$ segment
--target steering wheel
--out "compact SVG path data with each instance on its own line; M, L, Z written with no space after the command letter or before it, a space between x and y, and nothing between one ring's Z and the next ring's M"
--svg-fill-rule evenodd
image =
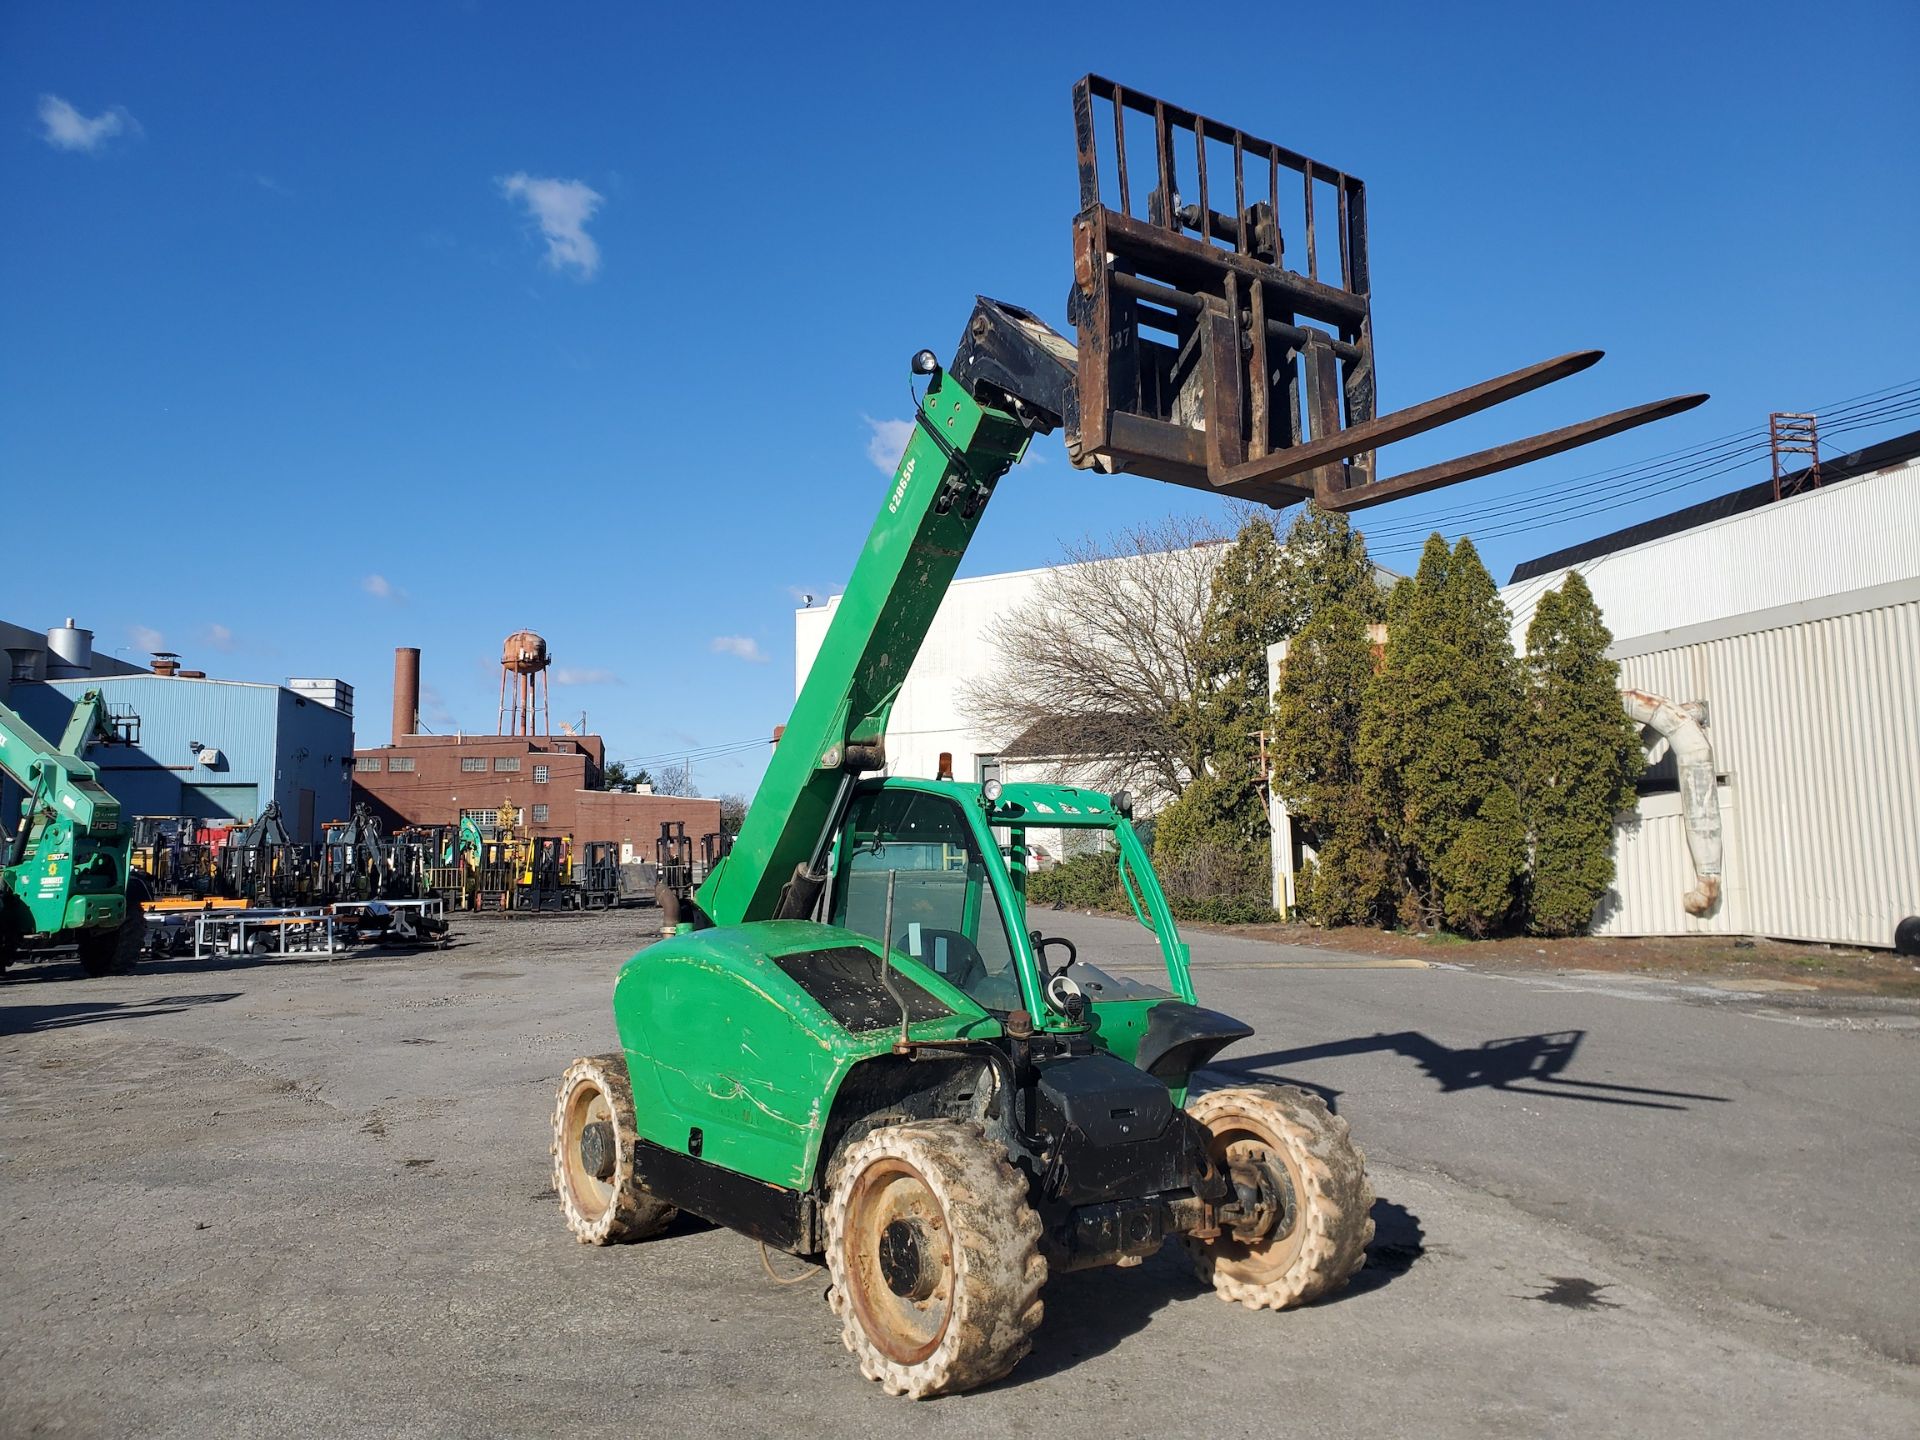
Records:
M1056 974L1063 975L1077 960L1077 948L1071 940L1063 936L1045 937L1037 930L1030 933L1029 940L1044 972L1047 968L1044 956L1045 949L1050 946L1064 946L1068 953L1067 961Z

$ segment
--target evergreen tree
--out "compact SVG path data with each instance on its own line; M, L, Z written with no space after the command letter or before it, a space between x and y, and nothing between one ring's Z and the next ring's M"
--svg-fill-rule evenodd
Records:
M1412 587L1398 587L1389 604L1389 638L1381 669L1369 689L1360 750L1362 771L1390 852L1403 923L1454 928L1481 935L1503 924L1513 908L1525 862L1525 832L1510 775L1516 750L1512 729L1519 713L1519 689L1505 609L1471 542L1463 538L1451 553L1437 533L1428 540Z
M1445 605L1452 646L1458 658L1457 692L1460 706L1458 762L1462 769L1453 788L1452 834L1435 850L1434 872L1447 925L1478 936L1504 925L1517 904L1526 867L1526 832L1515 788L1520 755L1521 678L1511 639L1511 617L1470 539L1460 539L1449 563Z
M1277 639L1289 638L1301 631L1315 612L1328 605L1343 604L1353 608L1365 624L1383 619L1385 597L1375 577L1363 536L1352 528L1346 515L1322 510L1310 501L1299 513L1286 531L1277 598Z
M1374 819L1387 850L1389 877L1400 922L1411 929L1438 925L1437 909L1429 903L1431 890L1419 842L1423 813L1419 799L1433 786L1423 760L1421 707L1451 668L1446 656L1436 653L1440 643L1439 603L1451 557L1444 540L1436 533L1425 543L1415 576L1396 583L1388 599L1388 638L1379 667L1367 690L1356 756Z
M1613 639L1584 579L1575 570L1560 589L1544 594L1527 631L1525 745L1521 793L1534 849L1527 920L1535 934L1564 935L1585 931L1614 874L1612 846L1614 816L1634 804L1635 786L1645 762L1637 729L1620 704L1618 665L1604 654Z
M1365 620L1350 604L1339 600L1312 608L1302 629L1292 638L1276 695L1270 755L1274 785L1318 855L1299 892L1305 913L1323 924L1365 923L1377 918L1387 891L1387 861L1375 828L1355 750L1374 663Z
M1205 757L1201 771L1158 819L1155 854L1174 856L1201 846L1214 848L1245 874L1242 883L1261 893L1271 864L1263 778L1260 765L1260 735L1268 715L1266 648L1283 636L1286 622L1280 578L1284 558L1270 521L1263 517L1248 519L1216 568L1201 637L1195 652L1196 681L1191 698L1176 712L1176 722L1189 738L1189 752Z

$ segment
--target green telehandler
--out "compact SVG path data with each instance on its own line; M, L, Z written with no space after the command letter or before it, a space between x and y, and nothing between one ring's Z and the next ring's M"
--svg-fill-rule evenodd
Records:
M123 820L119 803L100 785L97 769L82 756L89 742L120 740L125 722L110 717L99 691L89 689L76 704L58 745L48 742L12 709L0 704L0 769L23 789L18 828L8 841L0 876L0 970L24 952L65 944L76 944L86 974L96 976L127 967L138 954L144 925L128 898L131 826Z
M1030 1349L1049 1273L1139 1261L1176 1236L1219 1296L1254 1309L1288 1309L1340 1290L1363 1261L1374 1228L1363 1154L1319 1096L1272 1085L1195 1090L1194 1073L1250 1028L1197 1002L1185 946L1130 819L1131 799L1066 787L887 775L888 716L997 485L1037 434L1063 430L1071 460L1281 507L1306 498L1340 512L1490 473L1680 412L1706 397L1662 400L1393 477L1375 478L1373 449L1588 368L1600 352L1577 351L1385 416L1376 415L1364 187L1354 176L1091 75L1073 91L1081 192L1069 304L1077 345L1019 307L980 298L949 367L921 350L914 430L733 848L691 896L663 890L665 938L625 962L613 988L619 1052L577 1060L563 1074L553 1117L553 1181L573 1235L595 1245L657 1236L682 1209L825 1265L845 1344L867 1377L912 1398L962 1391L1006 1375ZM1026 833L1039 827L1104 831L1135 915L1157 940L1165 984L1118 978L1037 927L1026 903ZM1289 268L1282 175L1304 182L1305 268ZM1154 155L1129 173L1124 140L1132 124L1153 126Z
M578 1060L563 1075L554 1116L554 1182L572 1233L592 1245L656 1236L681 1208L827 1266L845 1342L868 1377L914 1398L978 1387L1008 1372L1028 1350L1048 1273L1139 1260L1178 1235L1220 1295L1255 1308L1290 1308L1341 1288L1365 1257L1373 1196L1345 1123L1315 1095L1266 1085L1188 1095L1193 1071L1250 1028L1197 1004L1184 944L1130 817L1131 799L1058 786L879 777L888 713L998 480L1057 414L1036 384L1009 395L987 380L992 352L1063 371L1063 341L1025 311L982 299L953 372L922 351L913 368L930 380L911 440L737 841L683 911L667 897L667 936L622 967L613 995L622 1052ZM1137 917L1158 940L1165 984L1117 978L1033 926L1025 900L1027 829L1074 828L1106 832Z

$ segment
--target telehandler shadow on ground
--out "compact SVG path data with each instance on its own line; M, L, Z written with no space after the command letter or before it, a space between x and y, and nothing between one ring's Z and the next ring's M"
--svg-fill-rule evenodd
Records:
M1321 1060L1386 1052L1411 1058L1445 1092L1485 1089L1638 1108L1686 1111L1692 1106L1680 1102L1732 1103L1728 1096L1579 1079L1564 1074L1587 1034L1581 1029L1491 1040L1476 1046L1451 1047L1417 1031L1392 1032L1234 1058L1212 1067L1217 1073L1299 1085L1317 1093L1336 1111L1339 1091L1295 1075L1281 1076L1273 1072Z

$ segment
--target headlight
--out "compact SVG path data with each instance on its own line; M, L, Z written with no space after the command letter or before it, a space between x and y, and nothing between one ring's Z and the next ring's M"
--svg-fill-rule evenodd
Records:
M996 779L989 779L982 785L982 794L989 804L997 804L1002 794L1002 783Z

